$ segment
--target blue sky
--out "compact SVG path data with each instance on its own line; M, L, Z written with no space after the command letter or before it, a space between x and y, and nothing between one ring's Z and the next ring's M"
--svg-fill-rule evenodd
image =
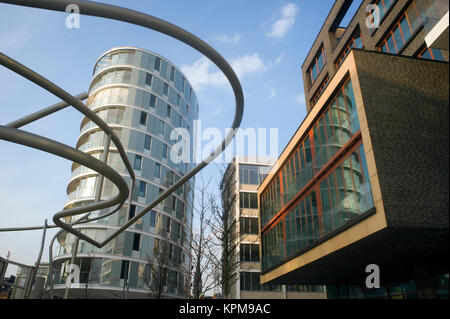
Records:
M278 151L282 151L306 115L300 67L334 1L330 0L311 1L227 0L166 1L142 0L102 1L150 14L178 25L206 41L228 60L240 78L245 97L245 110L242 128L278 128ZM91 17L81 16L80 29L68 29L65 25L67 14L0 4L0 51L38 72L74 95L87 90L90 82L95 61L104 52L113 47L128 45L155 51L169 59L184 71L196 90L203 127L215 127L223 131L231 124L234 111L234 98L230 87L221 77L216 68L193 49L178 41L150 30L128 24ZM0 227L40 225L63 207L66 200L66 188L70 175L70 162L39 151L0 141ZM5 68L0 67L0 119L3 124L57 102L57 98ZM82 116L69 108L24 128L27 130L75 146ZM4 257L11 250L11 259L30 264L36 259L41 233L34 231L17 233L0 233L0 256ZM207 167L206 175L215 176L217 167Z

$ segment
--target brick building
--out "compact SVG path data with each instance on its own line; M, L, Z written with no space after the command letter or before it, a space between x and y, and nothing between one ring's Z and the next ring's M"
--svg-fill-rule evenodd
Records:
M262 284L313 284L326 285L328 298L429 298L448 297L448 71L448 46L434 40L448 36L448 1L398 0L363 1L346 28L339 25L353 1L337 0L333 6L302 67L308 114L268 175L258 189L260 208ZM366 267L373 264L379 267L380 289L366 287ZM380 28L371 28L378 17L367 13L370 4L378 4ZM433 37L434 43L426 41L446 16L447 28Z

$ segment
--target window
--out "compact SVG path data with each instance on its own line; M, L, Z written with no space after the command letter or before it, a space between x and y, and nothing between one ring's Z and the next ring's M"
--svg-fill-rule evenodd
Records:
M151 136L147 135L145 137L144 145L144 149L150 150L151 146Z
M257 194L255 193L240 192L239 199L240 197L240 208L254 209L258 209Z
M154 68L156 71L160 71L161 62L161 58L157 57L156 57L155 61Z
M258 262L259 260L259 245L257 244L241 244L240 247L240 261L243 262Z
M151 86L152 80L152 75L150 73L146 73L145 85L150 86Z
M240 275L240 289L244 291L259 291L261 290L260 279L260 273L258 272L241 272Z
M164 144L163 142L162 154L162 158L163 158L167 159L168 155L168 148L167 144Z
M146 183L144 181L140 181L139 190L139 197L145 197L146 191Z
M150 107L155 108L156 106L156 96L152 94L150 96L149 105Z
M337 59L336 60L336 68L339 68L342 63L347 55L348 55L352 48L356 48L360 49L363 48L363 42L361 37L360 30L358 30L352 37L341 52Z
M240 233L241 235L246 234L252 234L257 235L258 233L258 218L241 217L240 220Z
M167 103L166 112L167 117L171 118L169 117L171 117L171 112L172 114L171 110L171 106L168 104Z
M386 14L395 2L397 0L377 0L374 4L378 6L380 15L379 20L380 18L380 23ZM377 28L374 28L370 29L370 32L373 33L377 30ZM373 20L372 18L372 22L374 22Z
M419 58L432 60L445 61L441 50L432 48L424 47L426 48L422 49L418 55Z
M140 171L141 169L142 160L142 156L138 155L135 155L134 168L135 170Z
M175 79L175 68L173 67L171 67L170 79L173 83Z
M240 184L246 184L259 185L264 179L267 174L270 170L270 167L265 166L249 165L248 165L243 164L239 165L239 176Z
M142 111L141 110L140 117L140 121L139 121L141 125L146 125L147 123L147 113Z
M156 221L156 212L152 210L150 214L150 225L151 227L155 227Z
M129 220L133 218L135 215L136 211L136 207L135 205L131 205L130 208L129 214L129 218L128 218Z
M142 235L134 233L136 234L133 234L133 251L139 251L140 245L140 240L141 236Z
M325 56L323 46L321 46L318 53L313 59L313 61L307 71L307 73L309 76L311 85L314 83L321 71L326 62L325 60Z
M328 84L329 80L329 78L328 73L325 78L321 84L311 100L311 105L314 106L318 101Z
M180 106L180 102L181 98L179 94L177 94L176 103L177 106Z
M159 163L155 163L155 172L154 176L158 178L160 178L161 174L161 164Z
M121 266L120 279L128 279L129 265L129 261L123 260Z
M386 53L397 54L404 48L405 44L409 41L411 37L419 28L422 24L421 15L428 9L429 3L425 2L424 6L420 6L416 5L416 1L413 1L403 15L402 14L396 23L395 23L393 28L387 35L378 47L378 50Z
M168 96L168 91L169 87L167 83L164 83L163 90L163 94L166 96Z
M161 134L165 134L164 133L165 124L164 121L160 120L160 124L159 131Z

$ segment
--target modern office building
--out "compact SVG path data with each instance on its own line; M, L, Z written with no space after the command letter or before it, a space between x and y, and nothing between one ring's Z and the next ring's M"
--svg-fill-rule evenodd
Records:
M195 94L189 81L177 67L165 58L155 53L132 47L120 47L107 51L96 62L86 105L100 116L119 136L136 175L136 182L131 201L126 203L118 212L104 219L77 227L97 241L101 241L148 205L163 191L170 187L192 168L194 162L177 164L171 160L172 147L177 141L169 139L172 129L182 127L192 133L193 123L198 117L198 106ZM70 298L141 298L148 298L160 294L168 298L181 298L188 295L190 287L190 246L193 208L194 180L193 178L127 230L101 249L81 240L76 255L76 263L80 268L80 289L70 289ZM72 167L72 175L67 188L68 199L65 210L95 201L95 188L100 176L95 172L75 163ZM83 118L76 148L99 159L106 143L105 133L87 118ZM55 281L55 297L64 295L66 271L71 259L74 238L73 234L65 234L58 239L60 246L53 265L58 271ZM111 143L107 160L109 165L120 172L126 180L130 181L116 148ZM100 199L110 198L116 191L111 182L105 179ZM164 281L163 291L154 284L158 268ZM104 214L110 210L105 210L93 214Z
M237 274L231 284L230 299L281 299L285 298L300 299L312 298L317 299L326 297L323 286L308 286L260 285L260 243L259 234L258 211L257 189L272 167L273 160L257 158L237 157L228 165L221 184L222 196L228 197L224 200L231 204L229 215L231 224L234 230L232 238L236 241L237 260L235 270Z
M257 190L260 207L262 266L261 282L265 284L326 284L328 298L448 298L448 198L448 137L449 83L448 44L435 47L425 40L436 25L445 38L445 27L438 27L442 17L448 14L448 1L404 0L361 1L348 25L340 26L353 1L336 0L302 66L302 72L308 113L267 177ZM377 19L367 14L368 6L377 4L381 16L379 27L366 23ZM371 287L379 281L380 288ZM434 40L441 36L434 34Z

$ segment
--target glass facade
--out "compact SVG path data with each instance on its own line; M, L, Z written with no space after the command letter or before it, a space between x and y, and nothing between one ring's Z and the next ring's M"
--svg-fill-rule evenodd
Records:
M335 64L338 69L342 63L347 55L349 54L352 48L362 49L364 46L363 41L361 37L360 30L357 30L357 31L348 42L338 57Z
M409 6L403 15L397 20L392 29L387 35L378 47L379 50L386 53L397 54L401 51L419 28L423 26L422 18L432 5L433 1L431 0L426 0L418 1L414 0Z
M310 79L310 84L312 85L315 81L320 73L326 62L323 46L321 46L317 54L314 58L313 61L308 69L307 73Z
M263 271L306 249L322 238L370 209L374 207L368 175L364 149L362 143L352 84L349 78L335 93L334 97L324 108L309 130L261 194L260 203L262 254L262 267Z
M271 167L266 166L248 165L244 164L240 164L239 167L239 178L240 184L256 185L260 185L270 171Z
M428 59L430 60L445 61L442 51L438 49L432 48L424 47L420 52L418 55L419 58Z
M315 105L324 91L328 84L330 79L329 78L328 73L325 77L325 78L319 87L319 88L316 92L311 100L311 104L314 105Z
M198 108L195 94L181 72L167 60L153 53L138 49L114 49L103 55L96 64L86 105L110 125L121 140L136 175L136 180L131 201L132 206L128 215L128 201L117 213L88 225L82 232L99 241L103 240L154 200L163 191L171 186L193 167L193 163L174 163L168 155L176 141L170 139L171 130L180 126L191 131L194 122L198 117ZM87 280L94 285L124 288L124 273L129 273L129 287L148 294L150 287L149 262L155 261L163 241L169 250L164 265L168 272L164 293L176 297L185 297L190 278L190 241L191 237L194 181L191 179L127 230L101 249L81 240L78 250L82 271L81 284ZM83 205L94 200L98 174L75 163L72 167L72 177L69 183L66 209ZM77 143L77 148L97 158L101 156L106 140L105 134L90 119L84 118L81 124L81 134ZM70 259L74 237L68 233L55 261L61 268L57 282L64 282L65 270ZM131 182L114 144L110 145L107 163L123 175L126 181ZM101 199L115 195L117 191L110 181L104 179ZM108 213L107 209L95 212L91 216ZM90 254L89 258L83 254Z

